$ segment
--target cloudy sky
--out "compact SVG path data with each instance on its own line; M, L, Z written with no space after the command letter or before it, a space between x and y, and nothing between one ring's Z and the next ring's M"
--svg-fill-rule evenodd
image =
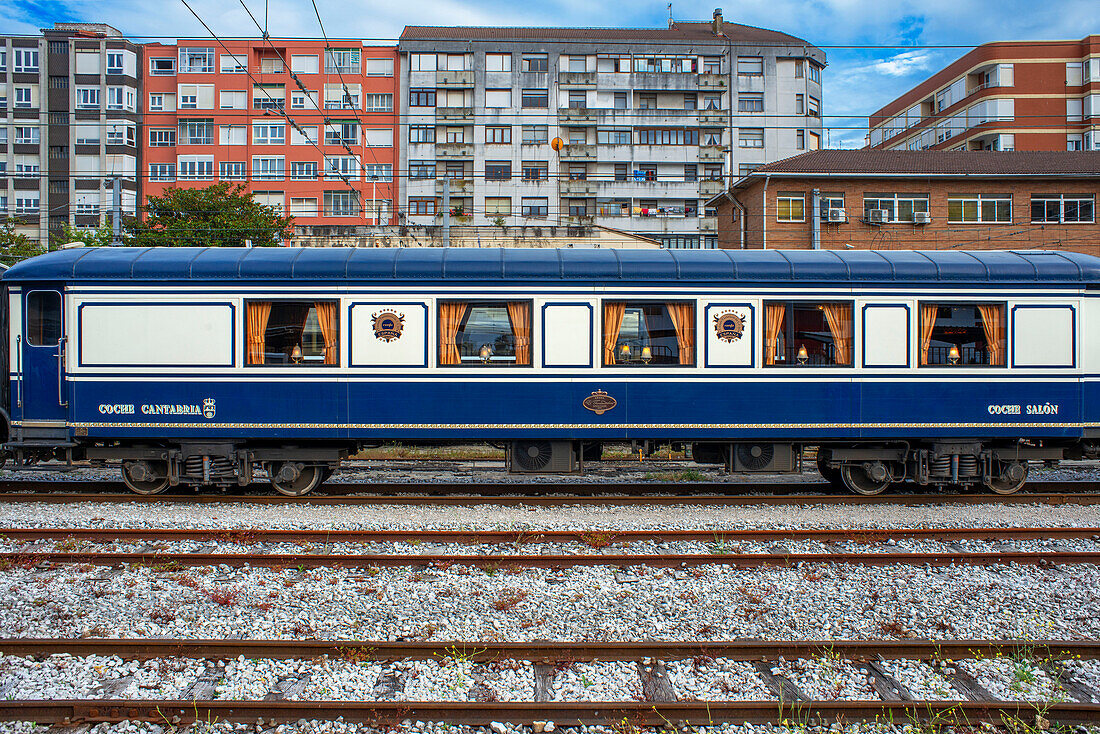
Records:
M725 20L785 31L825 48L829 64L823 75L823 101L828 143L834 147L862 146L868 114L966 51L966 47L996 40L1027 39L1077 39L1100 30L1094 0L906 0L741 0L725 3ZM510 0L316 0L329 36L395 39L405 24L436 25L475 25L662 26L668 22L667 0L638 0L634 2L587 0L538 0L529 3ZM0 5L0 27L7 32L33 32L56 21L98 21L110 23L132 37L204 37L206 33L180 0L8 0ZM310 0L267 0L268 21L271 35L320 36ZM219 36L255 35L256 29L239 0L187 0ZM724 0L673 0L673 15L680 20L707 19ZM265 0L243 0L262 23Z

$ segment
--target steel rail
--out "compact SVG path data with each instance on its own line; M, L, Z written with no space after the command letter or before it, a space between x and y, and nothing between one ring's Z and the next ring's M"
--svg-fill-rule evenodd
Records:
M902 565L1023 565L1100 564L1100 552L1054 551L1002 551L923 553L903 552L881 553L775 553L753 554L726 553L696 554L486 554L472 555L450 554L377 554L281 553L264 554L140 552L29 552L0 552L0 568L19 566L27 568L43 563L89 564L98 566L149 565L165 571L183 567L226 565L233 567L251 566L281 569L292 568L449 567L454 565L478 568L559 568L585 566L603 566L620 567L641 566L669 568L719 565L742 569L803 564L846 564L866 566Z
M1100 704L990 701L820 701L791 702L775 701L611 702L393 702L321 701L155 700L71 700L0 701L0 720L58 724L146 721L172 725L197 721L223 721L236 723L291 722L303 718L386 725L396 725L405 719L439 721L455 724L486 725L495 721L528 724L536 720L551 720L561 725L604 725L626 722L637 727L685 724L703 725L722 722L774 723L783 720L808 723L934 720L938 725L1017 722L1030 730L1039 716L1051 723L1081 725L1100 723Z
M805 540L824 542L848 541L874 544L888 539L957 540L1100 539L1100 527L1002 527L944 528L757 529L645 530L622 530L597 528L577 530L345 530L268 529L248 527L221 529L173 528L28 528L0 527L0 539L19 540L70 539L96 541L179 541L188 540L244 544L301 542L320 543L385 543L420 542L511 545L565 543L580 543L586 545L654 541L702 541L713 542Z
M349 640L345 641L278 639L260 639L6 638L0 639L0 654L41 657L57 654L115 656L129 661L171 657L209 659L313 659L323 655L358 661L364 660L441 659L458 654L474 663L507 659L546 663L566 661L638 661L650 659L675 660L704 656L742 661L809 659L827 654L848 660L907 659L927 661L995 658L999 655L1013 659L1100 659L1100 640L799 640L777 641L752 640L667 642L663 641L629 642L512 642L440 641L408 642Z
M959 504L974 505L1041 504L1056 505L1067 504L1100 505L1100 493L1031 493L1009 495L949 494L848 495L804 494L778 495L681 494L576 495L308 495L301 497L266 495L167 494L147 496L133 494L57 493L0 493L0 502L61 504L87 502L151 504L165 503L186 504L249 504L264 505L297 504L305 505L454 506L490 505L555 507L577 505L618 506L756 506L801 505L935 505Z

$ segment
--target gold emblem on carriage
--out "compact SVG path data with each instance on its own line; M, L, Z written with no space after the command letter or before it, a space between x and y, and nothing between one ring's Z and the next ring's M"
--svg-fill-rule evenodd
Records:
M617 406L617 400L603 390L597 389L582 401L582 406L598 415L601 415Z
M216 411L215 404L215 399L211 398L204 398L202 406L203 416L207 419L214 419Z
M740 339L744 333L745 315L732 311L728 311L714 316L714 327L716 335L720 340L731 343Z
M376 338L386 342L390 342L399 339L402 333L403 329L404 316L391 311L384 311L372 315L373 323L373 328Z

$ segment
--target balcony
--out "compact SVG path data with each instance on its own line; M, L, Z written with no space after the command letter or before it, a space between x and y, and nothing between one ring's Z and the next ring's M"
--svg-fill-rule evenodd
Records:
M562 148L559 155L562 160L594 160L597 156L597 146L589 144L568 144Z
M707 179L699 182L698 188L700 196L704 196L708 197L716 195L723 192L725 187L724 181L716 179Z
M436 86L443 88L457 88L474 87L474 71L457 71L447 70L445 71L437 71L436 76Z
M728 112L723 110L705 110L698 113L698 121L700 125L705 126L720 127L725 125L729 121Z
M584 108L559 108L558 113L559 123L569 125L587 125L594 124L597 118L597 114L595 110L591 110Z
M717 233L718 227L717 217L703 217L699 219L699 229L700 233Z
M596 72L561 72L559 75L559 86L564 87L580 87L595 86L597 82L596 77Z
M705 73L698 74L698 85L700 89L724 89L727 85L727 81L725 76L721 74Z
M585 180L559 180L559 191L562 196L596 196L597 186L596 182Z
M472 196L474 189L474 183L472 179L464 179L453 178L449 180L450 186L450 194L452 197L457 196ZM435 182L436 194L442 196L443 190L444 180L440 179Z
M725 148L721 146L708 145L704 145L699 147L698 160L702 161L717 162L723 161L725 157Z
M635 72L630 75L629 80L630 87L636 90L665 91L693 91L697 89L697 80L696 75L688 73L640 72Z
M474 154L474 148L473 144L463 143L437 143L435 147L435 153L438 158L472 158Z
M472 121L474 117L473 108L469 107L436 107L436 119L440 121Z

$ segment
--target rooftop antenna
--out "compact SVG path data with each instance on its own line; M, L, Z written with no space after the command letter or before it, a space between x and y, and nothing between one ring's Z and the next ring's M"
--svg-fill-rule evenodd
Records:
M268 30L269 4L269 0L265 0L265 19L263 33L263 37L265 40L269 37Z
M674 26L673 13L672 8L672 4L670 1L668 4L668 26L671 30Z

